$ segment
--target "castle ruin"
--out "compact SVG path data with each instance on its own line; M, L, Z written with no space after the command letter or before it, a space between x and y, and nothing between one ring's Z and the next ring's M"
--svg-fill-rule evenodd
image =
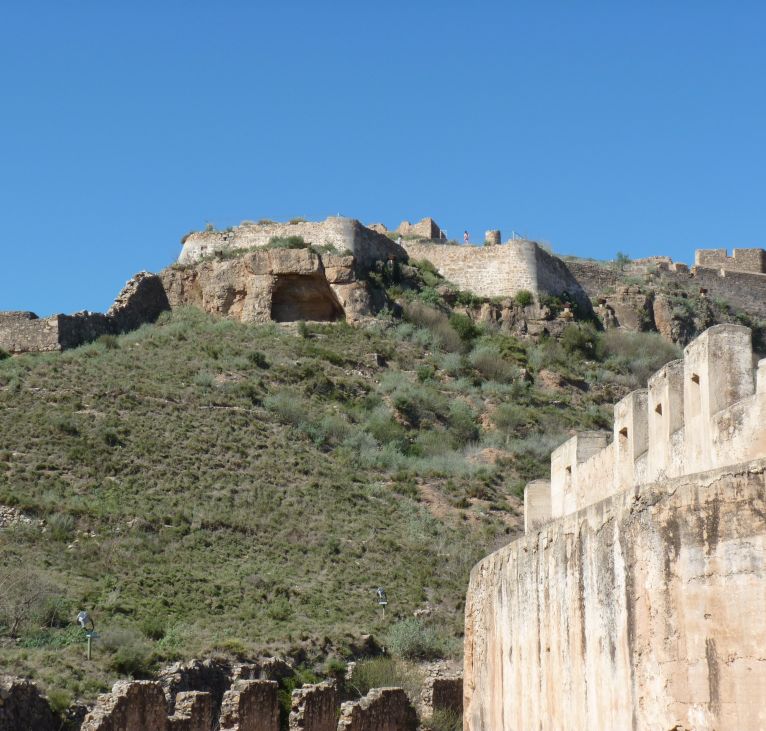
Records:
M472 571L466 606L465 663L465 729L469 731L522 729L676 729L754 731L766 726L766 530L766 359L754 366L749 329L735 325L717 325L686 346L683 359L668 363L649 380L648 389L634 391L614 406L614 431L577 434L552 453L550 481L536 481L525 488L525 537L485 558Z

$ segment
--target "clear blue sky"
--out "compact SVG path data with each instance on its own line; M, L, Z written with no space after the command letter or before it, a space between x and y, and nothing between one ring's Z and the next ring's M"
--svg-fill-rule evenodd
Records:
M487 228L513 229L551 243L558 252L610 259L620 249L635 257L662 253L690 263L695 246L763 246L766 240L766 2L697 0L466 2L288 2L164 0L123 2L5 0L0 6L0 309L31 309L40 313L106 308L133 272L162 269L178 256L180 236L209 222L221 227L256 218L322 217L338 213L390 225L431 215L455 238L467 227L476 241Z

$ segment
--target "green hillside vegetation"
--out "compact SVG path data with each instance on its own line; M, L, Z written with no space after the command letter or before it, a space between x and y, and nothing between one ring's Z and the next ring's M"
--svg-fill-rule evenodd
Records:
M0 530L0 668L34 677L58 699L91 698L120 675L141 676L170 660L219 654L245 658L265 652L281 652L312 661L346 655L364 632L400 643L402 656L459 656L468 571L478 559L511 539L520 526L520 500L524 482L547 474L549 452L577 428L609 428L612 403L679 352L653 334L598 333L590 324L571 325L561 341L526 342L478 327L430 293L425 297L404 295L402 320L383 313L373 325L244 325L189 310L163 316L157 324L64 353L0 360L0 505L13 506L32 519ZM71 624L79 609L91 610L100 635L91 664L85 662L82 633ZM374 600L376 586L386 587L390 603L385 621ZM413 611L426 608L426 619L412 624ZM558 374L559 386L550 390L545 375Z

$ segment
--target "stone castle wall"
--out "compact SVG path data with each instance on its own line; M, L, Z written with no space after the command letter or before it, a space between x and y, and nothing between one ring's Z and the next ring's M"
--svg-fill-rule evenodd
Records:
M206 231L193 233L186 237L178 262L183 265L190 265L207 256L233 249L246 249L266 246L273 238L301 237L305 242L318 246L331 246L339 253L352 253L360 267L367 267L379 260L384 261L391 257L406 259L404 251L387 236L364 226L357 220L343 217L328 217L325 221L319 222L244 224L227 231Z
M752 273L766 273L766 251L761 248L747 248L743 249L733 249L731 257L726 249L696 250L695 255L695 264L702 267Z
M472 571L466 605L464 730L473 731L632 729L638 731L689 729L700 731L756 731L766 727L766 660L762 649L766 643L766 515L766 460L685 477L623 492L549 524L484 559Z
M751 700L766 695L766 660L758 649L766 643L766 359L754 369L750 330L737 325L717 325L686 346L683 359L669 363L650 379L648 388L633 392L614 406L614 432L584 432L567 441L551 454L551 480L530 482L525 493L525 537L481 561L472 572L466 607L465 674L465 728L469 731L518 729L674 729L753 731L766 725L766 707Z
M535 294L560 295L566 293L587 306L587 296L563 262L545 251L534 242L518 240L502 245L481 247L408 242L402 244L412 260L426 259L431 262L444 277L461 288L485 297L512 297L521 290L527 290Z

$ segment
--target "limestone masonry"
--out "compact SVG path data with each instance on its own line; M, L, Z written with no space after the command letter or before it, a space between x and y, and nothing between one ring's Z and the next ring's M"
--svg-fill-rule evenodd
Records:
M514 729L674 729L752 731L766 727L766 468L766 359L754 366L749 329L735 325L717 325L686 346L683 359L669 363L650 379L647 389L635 391L614 406L614 431L579 433L551 454L551 480L529 483L525 496L526 536L484 559L472 571L466 606L464 723L466 731L502 731Z
M12 353L59 351L88 343L103 335L120 334L155 320L162 311L189 305L232 319L255 322L334 321L360 322L390 305L383 290L373 285L371 275L411 261L428 260L451 284L481 297L510 301L524 289L538 300L546 295L577 303L583 312L591 312L591 301L607 289L617 294L600 302L598 314L605 325L635 330L644 328L643 313L666 338L686 343L691 335L673 320L672 308L659 296L654 300L639 288L628 292L622 281L624 273L658 278L683 285L693 282L703 291L753 315L766 319L766 252L761 249L735 249L730 257L725 250L698 250L693 270L662 255L628 263L621 270L582 260L561 261L534 242L515 238L503 244L499 229L486 230L484 246L467 246L449 242L436 221L427 217L415 224L405 221L392 233L381 223L366 226L354 219L336 216L315 223L298 219L288 223L250 222L222 231L211 229L186 235L178 262L157 275L141 272L129 282L106 314L85 312L41 318L30 312L0 312L0 349ZM274 241L291 246L302 239L304 248L285 248ZM536 329L554 334L545 323ZM535 325L527 333L534 336Z

